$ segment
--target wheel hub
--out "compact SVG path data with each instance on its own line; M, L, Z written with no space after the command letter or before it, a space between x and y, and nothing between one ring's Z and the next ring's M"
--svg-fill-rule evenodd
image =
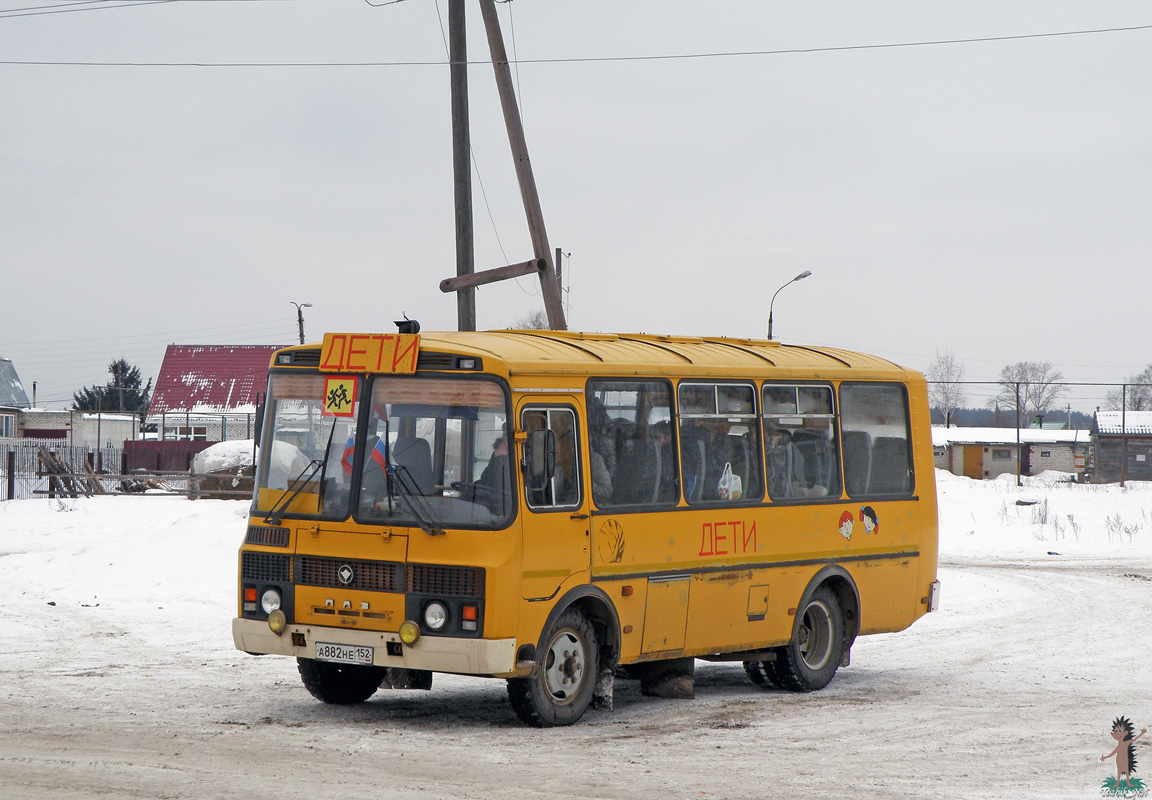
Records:
M584 649L578 638L567 632L563 632L553 640L548 652L545 667L545 687L555 701L562 702L573 697L582 683L586 659Z

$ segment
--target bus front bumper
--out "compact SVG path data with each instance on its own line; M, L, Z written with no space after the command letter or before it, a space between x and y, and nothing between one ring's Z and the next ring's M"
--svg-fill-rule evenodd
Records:
M515 672L516 639L489 640L423 636L411 646L403 645L396 633L344 629L290 624L278 635L271 632L266 622L234 617L232 628L236 649L253 654L273 654L315 659L317 643L371 649L372 664L376 666L473 675L505 676Z

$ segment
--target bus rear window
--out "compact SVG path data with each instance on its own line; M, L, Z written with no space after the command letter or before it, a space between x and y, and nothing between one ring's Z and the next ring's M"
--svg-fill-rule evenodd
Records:
M840 385L840 395L845 485L848 494L853 497L909 494L914 489L909 429L908 397L904 387L898 384L845 383Z

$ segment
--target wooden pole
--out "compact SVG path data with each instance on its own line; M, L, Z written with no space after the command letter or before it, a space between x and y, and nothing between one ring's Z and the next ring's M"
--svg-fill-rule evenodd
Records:
M550 329L567 330L551 249L549 247L540 203L528 154L523 127L517 104L507 55L499 25L494 0L479 0L485 26L499 94L533 246L535 259L545 261L545 267L539 277Z
M454 191L457 277L471 275L474 270L474 237L471 180L469 112L467 70L467 49L465 15L465 0L449 0L448 4ZM469 287L457 292L458 316L458 331L476 331L475 288Z

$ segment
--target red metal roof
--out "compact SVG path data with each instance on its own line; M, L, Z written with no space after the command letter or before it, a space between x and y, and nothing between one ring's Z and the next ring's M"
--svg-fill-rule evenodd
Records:
M271 345L168 345L152 396L148 414L180 412L206 413L249 412L254 410L258 393L266 390L268 364L272 355L280 347Z

